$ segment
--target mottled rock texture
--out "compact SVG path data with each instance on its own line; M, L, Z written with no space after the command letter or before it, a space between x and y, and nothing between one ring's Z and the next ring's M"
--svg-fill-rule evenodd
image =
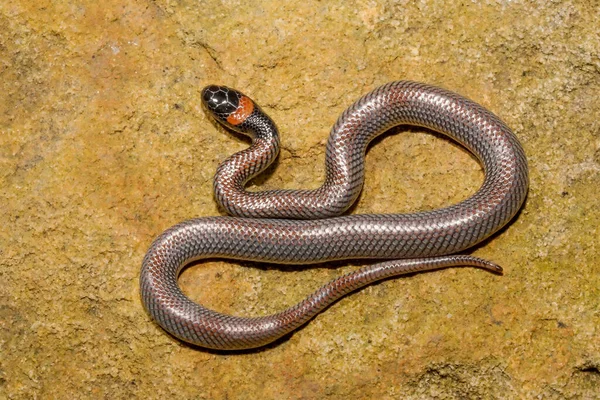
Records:
M600 203L600 70L599 5L597 1L278 1L12 0L0 4L0 398L349 399L497 398L592 399L600 397ZM478 101L502 117L521 139L530 160L531 188L525 208L509 227L474 250L474 254L499 262L507 272L501 277L471 269L447 270L386 281L343 299L291 336L261 351L227 355L190 347L168 336L147 317L140 303L138 282L141 260L152 239L172 224L191 217L220 214L212 199L212 175L219 162L248 143L216 127L201 109L199 89L209 83L227 84L250 94L277 122L283 134L283 149L277 164L250 186L254 188L311 188L321 184L327 132L343 109L375 86L396 79L417 80L446 87ZM402 128L377 141L368 152L366 186L354 213L426 210L457 202L476 190L484 174L470 154L442 137L423 130ZM326 281L362 262L337 263L330 268L293 268L214 260L187 269L179 281L188 295L220 311L242 315L265 315L294 303Z

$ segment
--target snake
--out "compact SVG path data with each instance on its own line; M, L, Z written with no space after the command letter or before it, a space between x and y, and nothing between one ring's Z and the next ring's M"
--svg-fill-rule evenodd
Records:
M475 267L502 275L502 268L494 263L474 256L457 254L488 238L514 218L526 198L529 180L526 155L517 137L501 119L482 106L456 93L436 86L410 81L395 81L376 88L356 101L341 114L332 128L326 147L325 182L317 189L251 191L246 189L247 182L267 168L278 155L280 146L279 132L273 120L250 98L239 91L225 86L209 85L201 91L201 102L209 116L227 129L250 137L250 146L226 159L218 166L213 185L215 201L230 215L199 217L182 222L166 230L153 241L143 260L140 276L140 292L143 306L153 320L168 333L182 341L207 349L228 350L250 349L264 346L294 331L343 296L382 279L451 267ZM475 156L484 170L483 183L476 192L463 201L439 209L397 214L343 214L357 199L363 187L367 146L376 137L398 125L414 125L438 132L459 143ZM301 265L352 259L381 260L334 279L295 305L273 315L246 317L221 313L190 300L178 286L178 278L183 268L195 261L208 258L242 260L268 263Z

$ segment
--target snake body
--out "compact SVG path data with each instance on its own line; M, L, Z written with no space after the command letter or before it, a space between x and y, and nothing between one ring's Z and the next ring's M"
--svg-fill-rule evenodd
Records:
M251 147L233 155L218 168L214 186L216 200L232 215L191 219L171 227L154 241L143 260L140 280L142 301L149 314L167 331L183 341L214 349L244 349L262 346L296 329L333 302L349 292L386 277L453 266L473 266L500 273L502 269L493 263L470 256L453 255L485 239L502 227L515 215L525 199L528 187L527 161L520 143L508 127L492 113L474 102L447 90L415 82L399 81L386 84L365 95L343 112L332 129L326 149L326 180L322 187L314 190L284 190L248 192L243 188L246 182L266 168L278 154L279 136L274 123L251 99L236 90L220 86L209 86L202 91L203 103L210 114L221 124L251 137ZM436 210L406 214L354 215L340 216L356 199L362 187L364 176L364 158L368 143L382 133L399 124L417 125L443 133L463 145L477 157L485 171L484 183L473 196L457 204ZM250 318L227 315L209 309L188 299L177 285L178 275L184 266L195 260L213 257L290 264L305 264L344 259L398 259L373 264L333 280L296 305L274 315Z

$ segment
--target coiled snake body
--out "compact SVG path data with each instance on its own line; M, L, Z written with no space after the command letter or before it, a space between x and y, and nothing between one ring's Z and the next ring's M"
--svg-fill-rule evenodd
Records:
M261 192L245 192L245 183L266 168L277 155L279 148L278 132L273 122L252 100L239 92L225 87L209 86L203 90L203 103L216 120L228 127L252 137L251 147L233 155L218 168L214 186L216 199L233 217L222 216L191 219L168 229L155 240L144 258L140 280L142 300L147 311L165 330L184 341L213 349L242 349L258 347L269 343L301 326L328 305L349 292L386 277L453 266L473 266L499 273L503 270L493 263L470 256L453 255L485 239L502 227L514 216L524 201L528 186L528 171L524 151L512 132L498 117L479 105L450 91L415 82L399 81L381 86L358 100L342 114L332 129L326 151L326 182L316 190L281 190ZM368 143L382 133L399 124L417 125L443 133L465 146L480 160L485 172L484 184L473 196L457 204L437 210L407 214L337 216L346 210L356 199L361 190L364 177L364 157ZM331 281L298 304L275 315L249 318L221 314L190 301L176 284L181 269L193 260L216 257L274 263L305 264L344 259L399 259L370 265Z

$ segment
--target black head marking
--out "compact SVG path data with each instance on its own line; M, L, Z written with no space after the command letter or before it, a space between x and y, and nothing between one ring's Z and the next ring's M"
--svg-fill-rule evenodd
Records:
M224 86L211 85L203 89L202 94L202 99L203 103L206 107L214 116L223 121L227 119L239 106L240 100L242 96L238 91Z

